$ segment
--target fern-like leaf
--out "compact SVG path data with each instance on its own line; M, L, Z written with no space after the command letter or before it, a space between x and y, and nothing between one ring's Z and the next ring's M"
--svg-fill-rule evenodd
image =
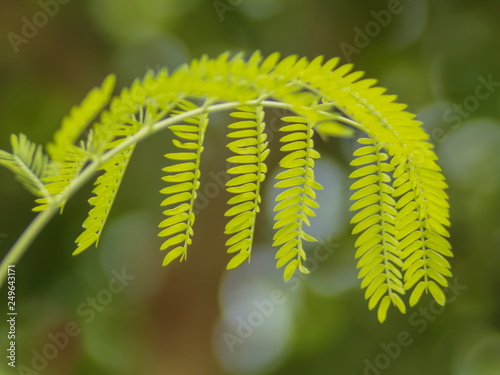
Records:
M103 164L101 168L105 172L98 177L95 183L96 186L93 191L94 196L89 199L89 203L93 206L83 224L84 232L76 239L77 249L72 253L75 255L83 251L95 243L97 245L103 229L105 225L127 167L135 146L130 146L107 162Z
M18 136L13 134L11 138L12 154L4 151L0 150L0 164L12 171L15 175L17 180L30 192L36 196L48 197L49 193L46 188L42 180L47 170L49 163L49 159L43 152L42 147L30 142L23 133Z
M391 303L397 307L404 314L406 310L405 304L399 295L405 294L401 269L403 265L398 247L398 242L396 238L396 219L397 213L393 196L394 189L391 185L393 166L388 162L389 156L382 150L382 146L367 138L357 140L363 147L357 149L354 153L355 158L350 164L359 168L349 176L358 180L352 184L351 189L357 190L350 198L355 201L350 208L354 211L359 210L350 222L356 224L353 230L353 234L360 234L356 242L357 250L355 256L360 259L357 265L360 269L359 277L363 279L361 287L366 288L365 298L369 300L369 309L373 309L378 305L378 319L382 322L386 320L387 310Z
M170 174L161 179L171 184L168 188L161 189L161 193L169 196L161 202L161 206L173 206L162 213L168 217L160 223L159 227L163 229L159 234L160 237L170 237L161 245L161 250L170 249L164 259L163 265L167 265L179 256L181 261L187 258L187 247L192 243L193 227L195 219L194 206L197 190L200 184L200 161L203 148L203 143L208 122L208 115L194 116L185 120L185 124L169 126L173 133L178 139L172 139L179 152L168 153L164 156L176 163L162 170ZM183 99L178 105L180 109L172 112L175 114L180 114L198 108L192 103Z
M412 290L409 302L411 307L417 303L424 292L430 293L439 304L445 304L443 289L448 285L446 278L451 276L450 265L446 258L452 256L451 247L447 239L449 234L445 227L450 225L448 197L445 191L447 186L440 169L436 162L437 157L420 122L414 120L415 115L404 111L407 106L395 102L396 96L385 94L386 89L372 86L377 82L371 79L359 80L364 72L351 72L353 64L347 64L332 71L326 79L317 79L310 83L325 95L324 101L332 103L351 118L359 123L360 128L387 151L394 169L393 179L394 197L397 201L395 207L398 212L396 219L396 238L399 242L397 248L404 262L402 268L404 272L404 290Z
M396 221L397 237L399 241L398 249L401 253L401 257L404 261L403 266L404 273L405 289L414 288L409 301L411 307L416 304L424 292L429 292L440 305L445 305L445 298L442 288L449 286L446 277L451 277L450 265L446 258L453 256L450 245L446 239L450 235L444 226L449 225L448 214L444 209L448 207L446 194L443 190L446 184L438 166L433 160L428 160L425 165L406 160L400 156L394 156L393 163L396 167L394 173L394 179L395 195L398 199L396 206L399 210Z
M93 192L94 196L89 199L89 203L93 206L83 224L84 232L76 239L77 249L72 253L75 255L83 251L95 243L97 245L122 181L129 162L135 148L135 144L126 148L115 156L100 166L100 170L104 170L103 174L97 178ZM113 133L115 139L106 146L110 149L117 147L129 137L136 133L141 124L134 118L130 118L129 123L123 123L115 127Z
M259 106L255 108L249 107L238 107L239 112L234 112L230 115L241 120L228 125L233 131L227 135L232 140L227 147L236 155L228 158L228 162L236 164L227 171L231 175L237 175L227 182L226 188L229 193L236 194L227 203L233 206L226 211L225 216L234 216L226 225L225 233L232 236L226 243L228 253L237 253L228 264L227 269L235 268L250 257L254 237L256 216L260 209L261 198L260 193L261 185L265 178L267 168L265 161L269 153L267 135L264 131L265 127L263 107Z
M322 189L321 185L315 180L314 173L315 159L319 158L319 153L315 150L312 138L313 134L313 124L301 116L288 116L281 120L291 123L279 129L280 131L288 133L279 140L284 144L280 150L288 153L280 160L280 166L286 170L277 175L276 179L280 180L275 184L275 188L286 188L277 196L274 211L278 211L275 217L275 223L273 228L277 230L273 238L273 246L281 246L276 255L278 269L286 265L284 272L284 277L287 281L293 274L297 268L304 273L310 273L303 264L306 258L303 241L316 242L315 238L305 232L304 225L310 226L309 217L315 216L314 209L319 207L316 201L315 189Z

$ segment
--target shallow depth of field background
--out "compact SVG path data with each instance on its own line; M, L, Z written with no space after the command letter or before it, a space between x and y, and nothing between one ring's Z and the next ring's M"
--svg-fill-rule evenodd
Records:
M126 176L98 248L92 248L77 257L70 256L89 206L90 184L69 202L63 216L57 217L44 231L17 266L17 364L37 371L25 374L215 375L219 374L500 375L500 29L500 3L496 1L425 0L379 1L219 0L104 0L66 1L30 39L14 48L9 41L8 33L22 34L23 24L44 8L36 1L19 0L0 3L0 148L10 150L9 134L24 133L34 142L47 143L64 115L109 73L116 72L120 89L151 69L174 68L206 53L213 57L224 51L294 54L311 58L339 56L375 78L423 121L438 152L450 189L454 279L450 280L449 303L443 311L427 298L402 316L392 307L386 322L379 325L374 311L369 311L357 279L350 224L348 167L354 140L316 141L323 156L317 170L319 180L326 188L319 197L321 208L310 232L321 239L320 245L309 247L311 276L283 283L281 270L275 270L272 243L273 178L279 153L275 151L266 186L252 262L228 273L224 268L230 257L225 253L224 212L228 196L222 188L228 151L224 149L227 117L215 115L207 137L202 166L203 174L193 246L188 250L188 261L163 268L156 225L162 220L161 169L169 162L162 156L172 148L168 131L140 144ZM33 200L5 169L0 170L0 254L1 258L32 219ZM5 288L0 292L1 374L17 373L6 366ZM273 150L277 150L280 111L267 112ZM118 293L109 292L109 281L123 272L130 276L128 284ZM66 341L61 334L69 325L77 334ZM60 349L53 346L51 336L61 339Z

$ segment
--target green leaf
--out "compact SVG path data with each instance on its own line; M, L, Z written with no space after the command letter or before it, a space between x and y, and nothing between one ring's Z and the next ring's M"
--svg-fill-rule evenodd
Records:
M246 193L239 194L235 196L228 200L228 204L233 205L231 204L236 204L247 201L256 199L256 194L253 192L244 192Z
M176 245L186 240L187 237L185 233L181 233L169 238L168 240L164 241L160 249L160 250L164 250L171 246Z
M168 227L159 233L159 236L162 237L166 237L171 235L174 234L185 231L188 227L189 226L185 223L179 223Z
M185 250L184 247L180 246L170 251L169 251L165 257L163 261L163 266L166 266L174 260L180 256L185 254Z
M253 202L244 202L246 203L239 204L229 209L225 214L225 216L232 216L237 215L243 212L251 210L255 208L255 203Z
M177 153L169 153L164 156L172 160L196 160L197 158L197 154L195 153L187 153L179 152Z
M289 178L289 179L277 182L275 185L276 188L288 188L288 187L304 185L305 183L305 179L302 177L297 177L293 178Z
M402 314L405 314L406 312L406 307L403 301L399 295L394 293L393 292L390 296L392 303L399 309Z
M409 302L410 306L414 306L417 304L421 297L423 292L426 290L426 286L427 287L425 282L421 282L419 283L418 283L411 294Z
M445 305L446 299L444 294L442 290L435 282L431 281L430 281L428 282L427 283L427 287L431 294L434 298L437 303L443 306Z
M175 204L182 202L191 200L192 196L190 192L185 192L177 194L171 196L167 198L161 202L161 206L165 206Z
M174 194L188 191L192 191L194 185L193 182L184 182L186 183L181 183L170 186L161 190L160 193L165 194Z
M256 175L252 173L248 173L250 174L246 174L233 178L226 183L226 186L235 186L242 185L248 183L254 182L258 179L257 175Z
M171 173L178 172L192 171L196 168L196 164L191 162L187 163L181 163L175 164L171 166L163 168L162 171Z
M241 251L235 256L234 256L228 264L227 267L227 269L231 269L235 268L240 265L247 259L249 258L249 252L245 251Z
M387 315L387 311L390 305L391 301L390 297L386 295L382 300L380 303L378 310L377 315L378 320L382 323L386 320Z
M286 267L284 271L284 280L287 281L292 277L295 272L295 271L299 265L299 261L297 260L291 260Z
M253 213L248 211L239 214L228 222L225 233L227 234L231 234L244 229L248 228L248 223L253 217Z

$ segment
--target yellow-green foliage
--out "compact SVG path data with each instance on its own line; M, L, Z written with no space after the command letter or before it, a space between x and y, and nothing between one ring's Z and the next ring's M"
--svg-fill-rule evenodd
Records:
M228 192L234 194L227 204L233 206L226 211L225 216L234 217L226 224L225 233L231 236L226 243L229 253L239 252L231 260L228 265L228 269L234 268L250 257L255 229L256 216L260 209L261 198L260 193L261 185L264 180L267 169L265 161L269 153L267 136L264 132L265 128L263 107L258 107L239 107L240 112L231 113L231 116L240 120L229 125L231 131L227 136L232 140L227 146L235 156L229 157L227 161L236 165L228 170L228 174L237 176L230 179L226 184Z
M178 148L180 152L169 153L164 156L177 163L162 169L170 174L161 179L171 184L160 192L169 196L160 205L172 207L163 212L167 218L160 223L159 227L164 229L160 232L159 237L169 237L161 247L161 251L173 246L177 246L169 251L163 262L164 266L179 257L181 261L187 258L187 246L192 243L193 228L195 217L193 212L196 193L199 186L201 154L203 150L203 144L205 133L208 123L208 115L205 113L201 115L191 117L184 120L185 124L169 126L173 133L178 139L173 139L173 144ZM197 108L192 102L183 101L178 104L180 110L174 110L173 113L180 114Z
M107 77L101 88L93 90L80 106L73 109L47 147L48 157L24 136L12 137L13 154L0 150L0 164L12 170L25 187L37 196L37 212L54 206L62 207L69 196L96 172L103 171L97 178L90 203L92 208L83 226L85 230L77 239L76 254L98 242L129 161L137 143L167 127L173 132L176 151L170 151L164 156L170 161L163 179L168 185L162 190L165 219L160 224L160 236L165 238L161 250L167 250L164 265L177 258L184 260L194 235L195 217L194 204L200 184L200 164L204 141L210 115L219 111L231 111L230 116L236 120L229 125L227 148L231 151L227 190L232 196L228 202L226 233L228 250L233 256L227 268L233 268L250 259L261 202L261 190L267 174L266 159L269 153L264 108L276 107L289 111L282 124L280 172L275 183L280 192L276 200L273 244L277 249L277 267L284 267L284 279L290 278L296 270L306 273L307 242L316 241L306 230L317 207L315 190L323 188L315 181L314 164L319 155L314 148L313 137L314 131L324 138L333 136L346 137L361 133L360 146L354 153L352 179L353 234L357 235L355 256L358 260L359 276L370 310L378 306L378 319L383 323L391 304L405 314L407 293L409 306L415 305L424 293L429 293L440 305L445 303L443 291L451 274L447 258L452 256L446 227L450 225L445 182L428 136L410 113L372 79L361 79L364 72L352 72L352 64L340 66L337 58L324 62L322 56L312 60L291 56L281 60L276 52L264 59L257 51L246 61L241 53L231 57L227 52L212 60L205 56L179 68L170 75L165 69L155 74L151 72L111 99L115 76Z
M302 263L306 258L303 241L316 242L316 239L306 233L304 229L304 225L310 226L310 222L308 217L315 216L313 209L320 207L315 201L316 195L314 189L322 189L321 185L315 181L314 174L315 159L319 158L319 153L315 150L312 138L313 134L313 123L302 117L296 116L282 118L284 122L290 122L279 130L286 133L280 140L284 144L280 150L288 153L280 160L280 165L285 171L277 174L275 188L286 188L276 198L277 203L273 211L279 211L275 216L275 222L274 229L278 229L273 239L273 246L281 246L276 255L277 261L277 268L287 264L284 273L284 277L287 281L293 274L297 268L304 273L310 273Z
M401 269L403 264L398 247L396 224L397 211L395 198L393 198L395 190L392 186L392 175L394 168L388 161L389 157L380 144L375 144L371 139L363 138L357 141L364 146L356 150L353 155L358 157L352 161L350 165L359 167L349 177L358 179L352 184L351 189L357 190L350 198L355 201L351 206L351 210L360 210L350 221L356 224L353 230L353 234L361 233L355 244L357 248L355 257L359 259L357 266L360 268L359 277L363 279L361 286L366 289L365 298L369 300L369 308L373 309L379 302L378 317L381 321L385 320L387 310L391 302L403 313L407 310L400 296L406 292L403 286Z

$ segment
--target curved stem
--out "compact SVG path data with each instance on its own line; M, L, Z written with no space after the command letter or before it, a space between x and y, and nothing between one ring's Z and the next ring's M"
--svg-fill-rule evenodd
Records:
M0 264L0 288L7 277L9 265L15 265L20 259L28 247L58 211L59 209L57 205L51 204L46 210L38 214L15 243Z
M100 166L111 159L125 149L172 125L176 124L185 119L205 113L209 113L226 110L233 108L240 105L251 105L249 106L261 105L267 107L284 108L293 109L292 105L285 103L258 99L242 103L240 102L230 102L204 106L177 116L170 117L150 126L145 126L136 133L128 138L115 148L111 149L88 165L78 176L74 178L63 193L49 201L47 209L37 215L8 252L0 264L0 289L7 278L8 268L9 265L15 265L21 258L34 240L53 217L58 212L60 204L66 201L85 184L89 181L98 170Z

